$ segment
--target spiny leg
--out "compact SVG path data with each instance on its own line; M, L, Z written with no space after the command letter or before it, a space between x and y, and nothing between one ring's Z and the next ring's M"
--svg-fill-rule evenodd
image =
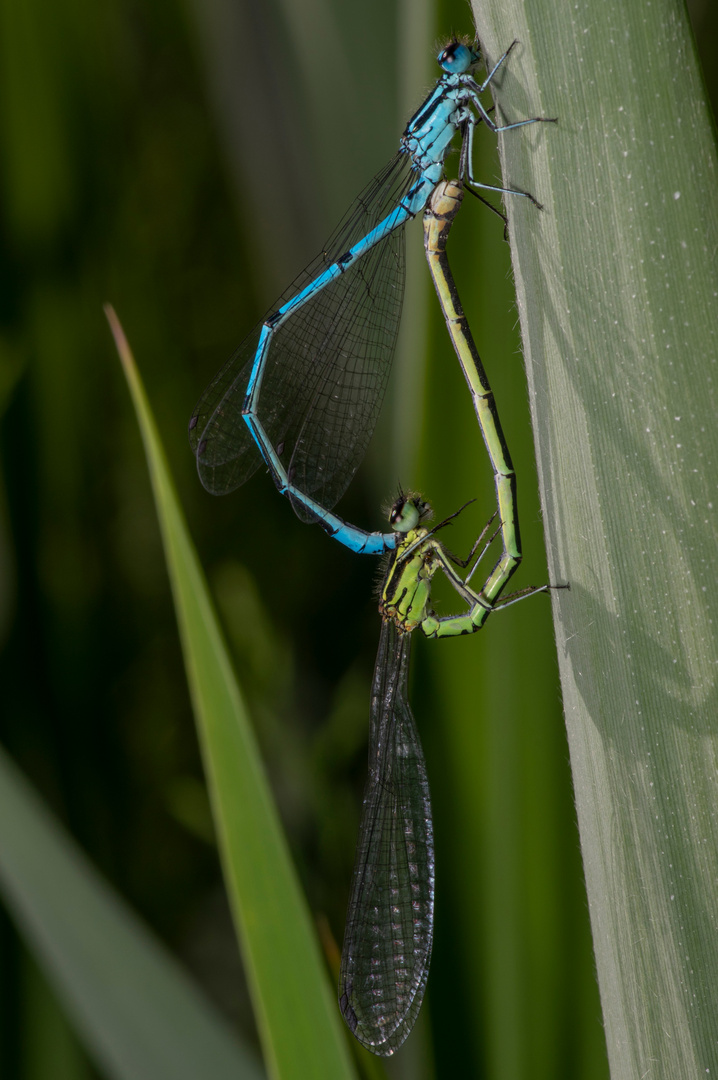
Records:
M478 102L478 108L482 117L491 131L498 133L539 122L547 122L556 123L558 118L536 117L529 118L506 125L496 125L488 115L488 110ZM515 47L520 42L515 38L509 47L491 69L483 83L475 85L479 94L484 92L492 81L496 73Z
M470 185L486 190L492 190L502 194L524 197L530 200L539 210L543 209L542 204L530 193L522 190L488 185L477 180L473 174L473 142L474 130L478 122L475 117L471 116L467 119L467 131L465 139L468 148L466 153L463 157L463 171L460 169L460 179L465 181ZM481 104L477 100L476 105L480 112L482 120L486 112ZM493 125L491 129L498 132L509 129L497 128ZM468 189L481 200L481 197L469 187Z

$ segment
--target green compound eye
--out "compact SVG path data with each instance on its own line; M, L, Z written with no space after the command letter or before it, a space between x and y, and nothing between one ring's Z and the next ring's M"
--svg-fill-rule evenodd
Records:
M418 525L420 518L420 511L415 498L401 496L393 505L389 517L390 524L394 530L401 533L405 533L410 531Z

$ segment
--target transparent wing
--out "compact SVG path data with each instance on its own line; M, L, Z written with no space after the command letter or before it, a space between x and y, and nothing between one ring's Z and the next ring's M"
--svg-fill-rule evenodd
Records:
M268 351L259 404L259 418L295 486L331 509L347 488L367 449L384 396L399 325L404 287L404 228L397 229L299 309L275 333ZM190 422L190 443L196 455L201 482L211 493L226 494L245 482L262 460L242 416L241 411L262 324L247 338L201 396ZM358 197L320 255L310 264L271 310L276 311L370 231L397 206L414 179L408 155L398 154ZM312 517L299 504L294 506L302 517Z
M212 494L221 495L231 492L248 480L263 460L242 417L242 408L261 329L260 323L245 340L204 391L196 406L189 423L189 439L191 448L196 457L199 477L204 487Z
M384 622L382 628L372 691L369 772L364 801L343 947L338 1000L346 1022L359 1041L375 1053L388 1056L401 1045L413 1027L423 999L432 947L435 867L431 807L423 753L406 694L411 635L400 633L393 623Z

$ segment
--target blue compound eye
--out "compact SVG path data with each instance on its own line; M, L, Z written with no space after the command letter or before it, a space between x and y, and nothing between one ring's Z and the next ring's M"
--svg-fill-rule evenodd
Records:
M445 47L437 57L437 61L444 71L453 74L460 74L468 71L477 58L473 51L461 42L452 41Z

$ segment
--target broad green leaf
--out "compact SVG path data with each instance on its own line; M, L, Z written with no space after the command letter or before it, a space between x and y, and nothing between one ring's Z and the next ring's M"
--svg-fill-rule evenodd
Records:
M514 35L519 41L496 97L508 116L559 116L556 127L537 125L522 138L502 140L504 179L537 195L546 209L510 204L512 250L535 434L551 580L572 586L553 598L562 686L611 1074L617 1080L648 1076L673 1080L706 1075L716 1067L718 826L715 817L718 752L716 697L718 603L716 591L716 326L718 322L718 200L715 135L684 6L672 0L635 4L549 5L489 0L476 7L478 29L489 56L496 57Z
M243 1050L224 1021L212 1009L174 959L106 883L43 805L5 752L0 749L0 888L4 901L103 1074L121 1080L194 1080L202 1075L224 1080L255 1080L263 1074L251 1055Z
M114 311L106 309L131 392L144 441L161 528L227 885L242 949L267 1067L273 1078L326 1078L333 1080L353 1075L338 1009L327 975L307 906L301 892L242 699L195 552L186 529L151 412L129 349Z

